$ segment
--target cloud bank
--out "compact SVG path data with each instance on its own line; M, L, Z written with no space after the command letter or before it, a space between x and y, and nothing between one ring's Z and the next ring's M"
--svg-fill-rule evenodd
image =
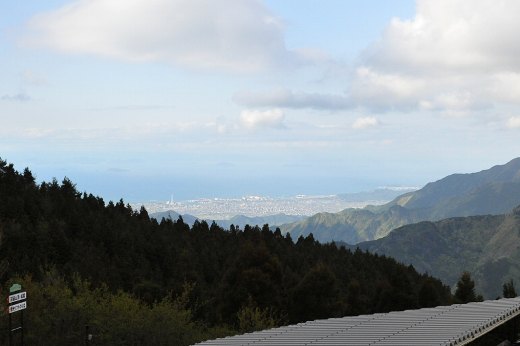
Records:
M408 19L393 18L378 41L368 46L360 55L349 76L345 81L345 90L338 94L299 92L283 89L260 92L249 91L237 93L234 98L236 103L251 108L281 108L338 111L350 109L366 110L372 113L397 112L436 112L446 117L477 116L494 108L520 105L520 46L517 34L520 30L520 22L516 19L520 10L520 2L513 0L417 0L415 17ZM503 123L508 123L507 117L498 115Z
M418 0L416 16L412 20L393 19L380 40L371 45L362 55L350 92L353 99L358 103L372 108L405 110L416 109L440 110L452 114L460 114L485 109L501 102L520 104L520 47L516 33L520 30L520 23L516 18L516 13L520 13L520 2L513 0L477 0L473 1L457 0Z
M393 18L378 41L372 44L360 55L344 85L346 89L336 93L306 92L279 88L266 91L243 91L235 94L233 101L247 109L260 109L264 112L274 109L307 109L329 111L364 109L372 114L392 111L405 112L423 111L438 112L446 116L474 116L498 106L520 106L520 46L518 42L520 2L516 0L417 0L415 16L410 19ZM257 72L276 67L296 66L305 61L324 62L330 58L317 50L289 50L285 44L283 23L261 0L78 0L56 10L33 17L28 23L24 43L68 53L88 54L135 62L161 62L183 67L199 69L215 69L236 72ZM512 129L507 117L502 115L501 122ZM11 95L3 95L2 100L15 100ZM246 116L240 120L244 124L249 124ZM35 76L29 75L25 78L35 81Z
M234 101L239 104L249 107L277 107L282 108L305 109L328 110L336 110L347 109L352 107L351 101L344 95L339 95L315 93L308 93L304 92L296 93L287 89L277 89L275 90L260 92L245 91L237 93L234 97Z
M45 47L64 52L96 55L137 62L160 61L191 68L211 68L235 71L256 71L271 67L294 63L298 58L298 54L288 51L285 46L281 21L259 0L223 0L219 1L197 0L78 0L59 9L36 16L28 24L28 32L24 40L25 44Z

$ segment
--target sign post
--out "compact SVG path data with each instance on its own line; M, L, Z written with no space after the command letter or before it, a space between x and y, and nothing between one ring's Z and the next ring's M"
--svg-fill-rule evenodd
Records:
M21 292L21 284L13 284L9 289L10 294L7 299L8 304L9 322L9 345L12 346L13 344L13 332L17 332L20 331L21 339L21 345L24 346L24 332L23 315L24 311L27 307L27 292ZM13 328L12 325L12 314L19 311L21 312L20 319L20 326Z

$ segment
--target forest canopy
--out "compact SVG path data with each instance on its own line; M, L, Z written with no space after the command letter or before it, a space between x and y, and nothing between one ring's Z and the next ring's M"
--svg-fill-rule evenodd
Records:
M26 343L44 345L68 345L82 342L84 326L90 325L100 344L120 345L148 345L147 335L154 335L153 345L184 345L212 337L255 330L315 319L417 308L452 303L450 289L437 280L389 258L317 242L311 235L294 240L277 230L272 232L268 225L223 228L203 221L197 222L191 227L180 218L175 221L150 219L146 209L134 210L122 201L105 203L102 198L77 190L75 184L67 178L37 184L29 168L20 173L11 165L0 159L0 281L4 297L10 284L16 281L28 289L27 330ZM6 338L6 315L3 307L1 344Z

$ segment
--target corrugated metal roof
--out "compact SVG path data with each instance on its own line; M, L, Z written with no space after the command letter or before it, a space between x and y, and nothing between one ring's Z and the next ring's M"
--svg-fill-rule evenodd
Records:
M464 345L470 342L520 314L520 298L512 298L472 303L412 310L311 321L288 326L203 342L197 345L275 345L279 346L302 345L395 345L399 346L412 345Z

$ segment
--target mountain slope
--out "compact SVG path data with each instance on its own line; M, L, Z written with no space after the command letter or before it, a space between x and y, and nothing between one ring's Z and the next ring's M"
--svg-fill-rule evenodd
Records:
M249 225L253 226L255 225L262 226L268 224L271 226L278 226L282 224L300 221L305 218L304 216L294 215L289 215L281 213L272 215L260 216L251 217L242 215L237 215L228 220L215 220L216 223L221 227L228 229L232 224L241 228L245 228L245 225Z
M397 205L382 213L376 213L366 209L347 209L338 213L320 213L313 216L302 221L288 225L282 225L281 229L284 233L289 232L294 239L312 233L317 240L324 242L332 240L340 240L348 243L353 244L368 240L379 238L385 235L381 230L386 229L393 229L408 223L414 222L419 218L415 213Z
M407 264L412 264L418 271L425 272L440 278L449 285L454 286L462 271L470 271L476 282L477 290L483 293L486 298L492 299L501 295L500 286L511 278L519 278L520 272L520 206L511 213L503 215L491 215L451 218L435 222L426 221L401 227L393 231L385 238L358 244L359 248L370 252L387 255Z
M228 220L205 220L210 224L215 221L218 226L228 229L232 225L243 228L247 225L254 226L263 226L264 224L268 224L272 226L276 226L287 223L301 221L305 216L289 215L281 213L280 214L252 217L241 215L237 215ZM164 218L174 221L178 220L179 216L182 216L183 220L186 224L193 225L196 220L203 221L195 216L188 214L180 214L172 210L168 210L168 211L152 213L151 212L150 217L160 221Z
M500 183L520 183L520 158L516 158L504 165L498 165L486 170L477 173L461 174L453 174L433 183L429 183L419 190L410 194L408 199L398 198L393 202L409 209L434 209L452 199L457 199L461 196L470 194L489 185ZM512 209L513 206L508 209Z
M172 210L167 211L151 213L149 218L153 218L160 222L163 218L169 220L176 222L181 216L182 218L184 223L188 224L188 225L192 226L197 219L198 221L198 218L192 215L188 214L184 214L182 215Z
M0 287L7 288L17 278L48 286L56 293L58 278L63 282L59 296L50 295L24 283L31 295L30 318L45 317L45 323L28 321L32 335L27 335L28 344L59 345L55 342L38 340L35 336L49 335L49 330L60 332L58 336L69 344L80 344L82 339L65 339L64 332L73 331L75 338L83 326L94 322L99 326L108 318L107 309L113 310L111 305L95 311L96 299L80 300L75 298L91 287L98 303L109 301L124 309L125 315L117 316L117 323L123 326L134 326L142 321L142 334L119 328L115 333L134 335L131 339L123 338L124 342L99 342L106 345L125 344L142 344L143 338L133 341L136 335L172 335L165 324L149 315L127 323L124 316L137 316L138 306L168 311L172 305L181 307L190 314L174 317L182 325L205 330L209 326L218 326L223 331L234 332L241 314L264 315L275 325L352 314L362 314L445 304L449 304L452 299L448 288L439 281L400 264L392 259L320 243L309 237L296 242L277 231L271 232L268 226L226 230L214 224L196 222L191 227L181 220L151 219L143 206L138 212L123 201L105 203L102 198L78 191L69 179L38 184L28 169L20 173L0 159ZM65 309L64 298L73 302L65 313L56 314L42 307L59 305ZM185 343L151 339L154 345L181 345ZM155 326L158 322L164 333L156 333L147 326L148 320ZM0 327L6 327L6 314L0 314ZM172 327L176 332L186 335L185 330ZM0 345L5 345L5 333L0 338ZM422 294L426 288L431 294L426 297ZM75 316L65 320L60 316ZM107 329L104 337L113 332ZM107 296L112 291L117 297ZM84 285L79 279L88 280ZM80 314L86 318L77 319Z
M349 202L377 201L388 201L392 200L401 195L405 193L410 192L417 190L416 188L379 188L375 190L371 191L367 191L354 193L350 193L338 194L337 196L343 200Z
M387 204L380 206L369 206L361 210L357 209L347 209L335 214L318 214L299 222L280 226L282 231L291 233L292 237L306 236L312 232L317 240L324 242L333 241L343 241L353 244L360 241L377 239L385 236L394 228L415 222L440 220L449 217L506 213L520 203L520 158L517 158L504 165L499 165L480 172L467 174L453 174L435 182L429 183L420 190L403 194Z

